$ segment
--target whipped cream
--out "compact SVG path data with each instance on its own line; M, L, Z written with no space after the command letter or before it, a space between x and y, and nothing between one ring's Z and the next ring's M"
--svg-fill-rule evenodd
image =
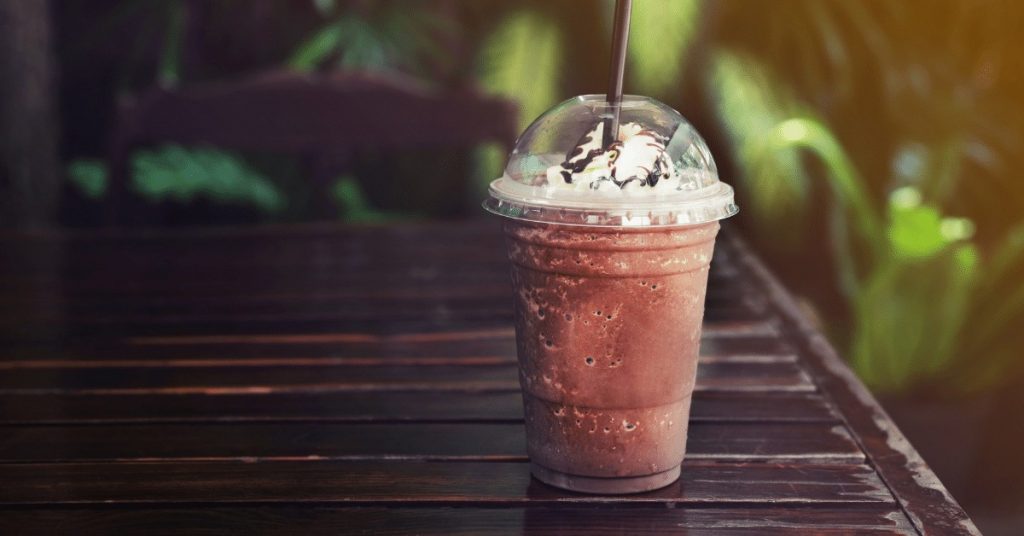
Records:
M600 192L611 192L618 191L638 193L680 189L681 177L666 151L666 138L653 131L645 128L638 123L627 123L620 126L617 139L607 147L602 147L605 121L597 123L584 135L562 163L548 168L546 174L548 185L553 188L579 191L593 190Z

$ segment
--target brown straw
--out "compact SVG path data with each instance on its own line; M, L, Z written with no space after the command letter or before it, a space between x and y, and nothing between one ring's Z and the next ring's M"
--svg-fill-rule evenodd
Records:
M616 0L613 28L611 65L610 66L608 91L606 99L612 110L612 115L610 122L606 121L603 139L603 145L606 147L616 140L618 136L620 110L623 92L623 81L629 30L632 0Z

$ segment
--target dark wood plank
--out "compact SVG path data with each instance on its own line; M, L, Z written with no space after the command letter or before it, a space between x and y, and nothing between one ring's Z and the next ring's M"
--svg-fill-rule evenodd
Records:
M201 321L194 318L166 318L151 322L130 320L106 323L80 324L47 321L33 322L31 315L25 316L25 321L17 324L0 324L0 340L6 345L48 341L66 344L70 341L96 339L109 341L123 336L135 341L180 339L200 342L204 336L214 341L229 338L244 342L250 337L264 337L268 334L296 336L339 334L368 334L481 331L508 327L513 320L509 311L454 313L442 307L427 316L403 313L390 316L373 316L341 318L317 317L276 320L272 316ZM777 336L779 330L769 321L737 321L720 320L704 322L707 338L723 338Z
M835 401L845 420L856 435L858 441L918 530L927 534L980 534L978 529L866 388L840 358L824 335L805 318L793 298L735 236L726 241L741 266L751 274L749 282L757 285L783 322L783 333L799 349L801 358L830 399Z
M13 290L61 282L60 293L70 296L109 295L114 297L134 295L171 298L176 288L199 297L211 290L210 298L221 296L242 296L247 288L259 294L299 293L316 295L317 289L328 294L352 288L379 289L394 294L391 289L409 288L410 282L418 282L441 288L452 288L464 284L481 283L508 287L508 263L505 257L481 258L481 247L473 247L460 253L459 249L435 251L428 255L411 251L391 252L379 251L346 256L342 251L327 257L308 250L244 252L224 255L212 252L201 252L197 262L188 262L190 254L153 248L151 261L140 261L145 251L116 251L103 258L92 258L74 250L53 252L34 265L20 266L10 270L0 269L0 289ZM728 288L737 278L724 276L720 266L716 266L710 275L710 296L737 295ZM271 263L261 259L265 257L274 258Z
M61 230L0 233L0 244L13 253L0 265L14 268L24 266L55 251L96 263L118 257L126 264L151 264L187 262L190 255L218 263L229 261L253 265L298 264L317 264L331 258L368 262L373 254L389 253L421 257L449 258L461 252L477 258L503 259L505 254L500 235L500 224L484 222L464 226L440 223L416 222L405 225L358 226L309 224L281 226L166 228Z
M745 391L776 392L780 391L799 392L811 392L816 389L810 379L795 363L775 362L746 362L714 361L701 363L698 368L695 391Z
M490 264L505 266L506 252L500 230L494 228L474 230L470 235L462 235L455 225L440 225L431 237L414 228L424 224L416 223L406 227L413 231L395 232L396 226L381 226L356 232L340 227L321 237L276 239L268 231L252 237L225 234L201 236L179 228L171 232L179 233L176 237L128 236L97 238L95 228L82 233L72 233L62 230L63 236L47 238L26 234L10 239L0 236L0 243L9 254L0 260L0 274L45 275L45 271L32 269L44 268L57 260L72 259L78 262L59 265L65 273L102 279L102 275L88 270L88 266L102 266L145 275L156 275L164 271L218 268L240 272L277 270L282 271L305 267L316 269L324 275L332 272L391 271L409 270L414 264L421 266L451 265L461 262L467 266ZM716 278L733 279L738 278L726 251L715 251Z
M329 505L281 505L154 508L150 507L120 508L0 509L0 533L24 535L50 534L71 526L78 535L116 534L178 535L187 532L326 535L351 534L406 535L410 534L443 535L519 534L578 536L634 534L677 534L683 529L688 536L773 535L786 536L812 533L830 535L864 534L879 535L916 534L901 511L885 504L860 504L853 507L787 507L705 508L624 507L444 508L358 508Z
M433 243L428 250L419 250L410 244L394 244L398 251L379 250L359 253L340 251L324 254L304 248L270 247L264 250L232 250L231 242L218 246L230 252L178 250L153 245L122 248L92 255L71 246L30 254L38 257L17 259L17 254L8 250L8 259L15 259L15 263L0 267L2 288L12 288L66 279L66 286L59 289L73 294L110 291L116 296L131 290L137 292L165 292L177 284L192 290L213 289L216 293L234 294L245 285L265 282L267 287L254 287L259 292L314 289L313 284L326 289L349 287L352 283L385 282L406 285L411 281L435 283L441 286L458 281L502 283L508 281L508 262L500 245L500 255L490 255L483 251L491 245L444 249ZM715 259L709 281L713 284L712 293L739 280L739 274ZM167 276L192 276L203 275L175 282ZM126 288L117 286L118 279L125 277Z
M0 378L0 393L15 393L38 394L68 392L96 393L161 393L165 394L271 392L399 390L478 390L483 389L518 390L517 367L514 362L502 360L492 364L445 365L348 365L343 361L339 366L290 366L284 365L168 367L25 368L6 370Z
M144 316L64 318L32 317L0 323L0 327L15 337L9 340L19 340L15 328L29 332L60 328L73 335L149 335L153 336L185 333L194 334L329 333L363 330L375 330L395 326L406 329L429 329L434 330L457 329L461 327L492 326L506 325L512 321L512 311L507 307L457 309L440 303L426 308L415 310L370 311L353 310L324 313L299 314L283 317L273 314L204 315L148 317Z
M12 308L7 314L0 313L0 326L44 326L58 324L83 329L109 330L115 327L127 333L173 326L186 333L201 331L196 327L203 324L203 330L210 330L236 322L258 329L274 326L279 330L330 325L337 327L347 322L392 319L398 321L418 320L428 315L437 315L451 322L467 319L488 319L513 321L512 305L504 301L474 298L446 298L428 301L394 300L380 304L361 303L357 300L337 304L280 306L275 304L264 306L243 305L218 306L204 305L178 311L161 310L144 303L135 304L120 311L70 310L48 311L33 316L30 320L25 318L23 309ZM705 321L711 329L718 329L717 323L752 322L762 319L760 313L742 305L731 306L708 307L705 312Z
M3 427L4 437L0 441L0 462L37 462L83 460L213 459L345 459L526 460L524 428L520 423L322 423L277 422L269 423L150 424L41 426L25 425ZM859 463L864 459L860 449L842 426L828 423L776 423L768 424L695 422L690 426L687 459L763 461L768 460L802 460L823 463Z
M0 424L147 423L285 421L319 422L440 421L520 421L522 417L521 395L516 391L492 392L354 392L245 394L213 396L200 394L174 395L102 395L80 394L45 395L0 395ZM779 393L705 391L694 393L690 422L836 422L836 417L824 399L813 393Z
M501 250L500 239L486 233L475 233L476 241L468 245L460 241L438 249L435 236L429 246L379 240L380 236L401 240L418 234L381 231L352 234L353 241L319 240L298 243L249 240L236 245L228 234L198 245L175 240L127 240L125 244L107 243L104 255L88 239L85 247L72 240L60 245L67 250L47 253L59 269L33 269L21 271L30 278L49 277L52 281L3 278L13 289L0 305L0 337L5 340L44 339L59 326L66 336L131 333L150 334L174 332L215 333L302 331L320 332L356 328L378 329L399 324L444 329L473 320L507 324L511 317L506 262L498 255L478 265L481 249ZM744 299L717 297L731 285L715 284L709 294L707 314L708 321L751 321L758 318L757 308ZM303 294L277 286L301 284L308 299L259 301L251 299L254 289L273 295ZM247 300L222 302L214 295L232 290ZM92 290L93 301L83 303L75 297L83 288ZM343 298L346 289L368 289L372 292ZM487 291L471 288L477 275Z
M0 361L107 361L120 359L139 360L156 363L163 360L213 360L263 358L436 358L491 357L514 358L516 351L513 327L506 325L482 328L431 332L384 333L358 332L213 335L196 335L180 334L160 337L120 336L109 338L91 336L65 341L13 344L0 349Z
M505 277L507 268L498 222L485 221L467 225L434 224L424 223L356 228L339 225L301 225L243 228L217 228L158 230L123 229L114 231L92 230L85 232L63 230L58 233L0 233L0 245L8 255L0 257L0 274L44 278L60 275L68 289L90 277L113 283L111 291L145 280L147 273L166 284L167 273L223 271L227 284L242 279L249 273L276 267L274 282L300 283L331 274L387 273L433 281L456 270L432 270L439 266L491 265L481 272L489 277ZM718 247L711 276L716 281L735 280L737 276L725 251ZM175 282L179 284L201 283L207 278L195 277ZM463 280L476 272L457 274ZM12 280L0 277L0 285Z
M482 329L419 333L362 333L342 332L315 334L174 335L158 337L116 337L110 340L92 336L66 341L42 341L35 343L8 344L0 349L0 366L9 361L30 361L40 366L48 366L42 361L110 361L123 360L142 361L159 365L160 361L289 358L342 358L437 359L475 357L515 359L516 353L514 331L509 325ZM712 357L763 355L773 356L792 355L792 349L777 335L738 335L721 330L705 332L701 344L702 355Z
M594 496L567 494L531 479L526 462L472 462L332 461L226 462L7 464L0 465L0 504L107 504L199 503L340 502L356 505L522 505L655 503L689 505L767 504L771 505L891 503L892 497L869 466L760 463L753 464L705 463L685 461L681 480L661 490L632 496Z
M296 355L259 357L255 356L215 356L213 349L209 355L194 355L190 357L168 357L148 355L142 352L132 357L123 356L123 352L117 352L122 358L94 358L80 353L72 359L61 358L54 353L49 359L29 359L19 350L14 351L21 359L0 360L0 370L26 374L45 374L64 371L81 370L87 371L100 370L168 368L183 368L306 367L427 366L491 366L512 364L516 362L516 355L488 352L441 355L419 355L383 354L379 356L355 355L330 355L305 357ZM791 354L774 355L740 354L703 356L699 357L701 364L793 364L797 362L796 356Z
M93 367L51 368L28 367L8 368L0 377L0 394L62 394L67 393L100 394L226 394L289 392L439 390L518 390L517 365L512 360L464 365L349 365L342 359L337 366L268 365L240 366ZM813 391L814 386L795 363L730 360L711 360L698 366L697 390L740 391Z
M41 310L61 310L66 307L84 310L88 306L109 310L140 303L150 303L167 308L206 304L300 305L359 298L372 303L408 299L483 297L500 300L503 294L510 297L506 260L497 263L468 267L464 264L413 269L402 272L374 270L363 273L303 273L304 267L291 268L295 273L267 271L245 272L227 271L217 277L207 269L198 269L204 277L196 279L194 271L165 272L147 277L143 274L113 273L103 266L89 266L90 273L102 272L93 279L80 275L56 272L0 274L0 289L6 293L5 305L42 305ZM709 282L707 304L716 307L759 303L748 299L733 288L734 280L718 281L713 272ZM34 289L51 286L50 292L35 295ZM449 271L456 275L437 275L442 271ZM104 300L106 296L112 302L108 305Z
M512 305L512 290L506 276L491 282L482 277L467 280L463 277L451 280L423 282L410 280L405 274L398 274L393 280L364 282L360 281L328 287L321 286L291 291L277 291L249 286L232 291L223 287L188 291L176 282L167 281L167 287L144 291L114 287L97 291L84 291L71 288L60 288L60 300L42 301L52 297L23 293L4 296L3 305L9 315L14 315L17 306L39 306L54 313L101 314L133 312L162 313L186 313L211 308L218 310L248 309L277 311L302 310L312 311L341 309L370 304L378 307L455 300L470 300L489 305ZM734 285L709 289L705 303L708 309L763 308L763 302L745 295Z
M42 339L56 331L75 337L147 336L151 337L219 335L251 335L271 333L290 334L317 334L382 330L386 329L439 331L490 328L510 325L513 321L513 314L510 306L496 304L488 307L447 302L435 302L416 307L351 308L320 312L297 312L288 314L268 312L208 313L184 315L159 315L135 314L116 316L87 315L75 317L62 312L52 315L46 312L27 315L24 310L15 311L5 320L0 318L0 340L15 342L25 340ZM760 315L733 309L706 311L704 327L711 337L730 337L772 335L778 333L771 325L760 320Z

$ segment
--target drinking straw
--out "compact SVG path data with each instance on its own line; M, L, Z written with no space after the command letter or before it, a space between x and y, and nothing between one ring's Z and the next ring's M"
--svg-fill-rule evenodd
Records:
M632 0L616 0L613 27L611 60L608 90L606 99L612 109L612 116L605 126L603 140L605 148L618 138L620 112L623 90L623 81L631 11Z

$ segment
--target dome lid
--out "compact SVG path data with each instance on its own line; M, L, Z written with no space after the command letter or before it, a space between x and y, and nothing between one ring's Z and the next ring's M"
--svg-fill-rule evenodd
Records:
M704 141L688 121L672 108L652 98L626 95L621 104L617 139L605 139L605 130L610 128L612 110L603 95L582 95L561 103L542 115L523 132L510 156L503 176L492 182L484 207L493 213L517 219L580 225L645 226L689 225L714 221L734 215L739 210L734 201L732 188L719 180L715 163Z

